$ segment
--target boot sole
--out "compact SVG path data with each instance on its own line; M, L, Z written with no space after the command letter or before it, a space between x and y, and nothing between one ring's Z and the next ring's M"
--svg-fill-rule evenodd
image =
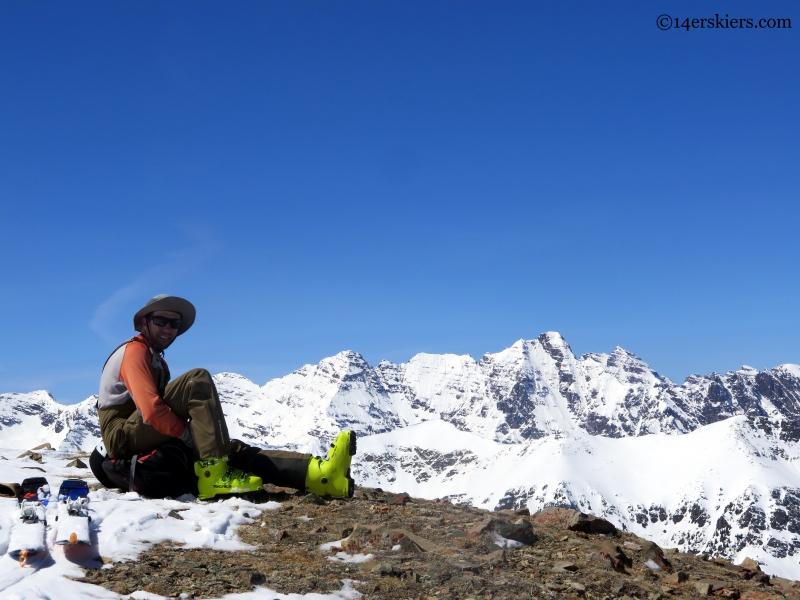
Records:
M245 489L241 489L237 491L221 491L217 492L213 495L209 496L202 496L198 495L197 498L202 501L209 500L216 500L223 499L220 497L227 496L237 496L241 497L256 493L263 490L263 486L262 488L243 490Z
M352 431L350 433L350 438L348 451L350 456L354 456L357 451L357 436L356 432Z
M348 449L351 457L355 455L357 451L357 433L351 430L350 435L349 447ZM348 468L346 475L348 482L348 498L352 498L354 494L355 488L355 484L354 480L351 476L350 469Z

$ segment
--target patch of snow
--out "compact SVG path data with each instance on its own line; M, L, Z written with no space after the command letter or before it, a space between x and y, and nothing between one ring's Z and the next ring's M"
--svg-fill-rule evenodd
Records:
M335 556L331 556L327 557L327 560L336 562L355 563L360 563L365 562L374 558L374 554L365 554L359 553L352 555L342 551L343 552L337 552Z
M649 559L643 564L646 566L650 569L654 571L660 571L661 567L651 559Z
M524 547L526 545L518 541L505 538L496 532L492 531L488 533L489 539L495 544L501 548L506 549L516 549Z
M337 547L341 547L343 542L348 538L343 538L343 539L331 542L321 544L317 547L320 551L327 552L331 551L332 548Z

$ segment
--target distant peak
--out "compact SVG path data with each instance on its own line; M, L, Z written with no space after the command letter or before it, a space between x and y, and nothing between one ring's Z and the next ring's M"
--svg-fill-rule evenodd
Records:
M566 341L562 335L558 332L554 331L548 331L540 334L537 339L542 342L547 341L551 344L568 345Z
M618 354L622 354L631 356L635 356L633 354L620 346L616 346L614 350L613 349L613 353Z
M784 364L779 366L775 368L790 374L796 377L800 377L800 365L794 364Z
M545 332L539 335L536 340L547 352L551 354L554 352L562 354L572 354L571 347L561 334L558 332L550 331L552 332Z
M250 381L245 376L232 372L221 372L214 376L216 377L228 379L232 379L236 380L237 379L246 380Z
M366 363L366 362L362 355L355 351L349 350L345 350L336 354L335 357L352 363Z
M350 350L346 350L340 352L333 356L324 359L319 362L317 366L325 368L331 368L336 371L352 369L359 370L371 370L371 366L360 353Z

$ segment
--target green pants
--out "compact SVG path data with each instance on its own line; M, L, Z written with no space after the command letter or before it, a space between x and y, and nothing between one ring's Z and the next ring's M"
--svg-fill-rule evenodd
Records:
M297 452L274 450L266 450L251 446L241 441L234 439L232 443L232 452L229 464L235 467L252 473L262 478L264 483L270 483L277 486L292 488L305 491L305 484L309 461L312 455Z
M190 419L198 458L203 459L230 455L230 441L224 416L217 391L209 372L203 369L194 369L184 374L167 384L162 400L182 419ZM107 446L108 453L114 457L121 456L128 457L149 452L173 438L156 430L152 425L144 423L141 413L135 410L122 421L109 424L103 429L103 419L100 424L104 432L103 437L106 443L105 429L114 429L117 435L112 448Z
M194 369L180 376L166 385L162 400L182 419L190 419L197 459L205 459L231 455L232 449L225 419L217 391L209 372L204 369ZM152 425L144 423L141 414L135 407L133 401L129 400L125 404L98 411L103 440L109 455L114 458L127 458L149 452L174 438L156 430Z

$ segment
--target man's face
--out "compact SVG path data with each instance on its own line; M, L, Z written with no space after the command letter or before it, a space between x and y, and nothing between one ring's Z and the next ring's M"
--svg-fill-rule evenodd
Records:
M181 318L180 312L166 311L159 310L154 312L148 316L143 318L141 323L143 331L149 331L148 340L153 350L160 352L168 348L175 339L177 335L178 331L177 327L171 327L172 324L168 322L160 326L157 323L167 319L172 320Z

